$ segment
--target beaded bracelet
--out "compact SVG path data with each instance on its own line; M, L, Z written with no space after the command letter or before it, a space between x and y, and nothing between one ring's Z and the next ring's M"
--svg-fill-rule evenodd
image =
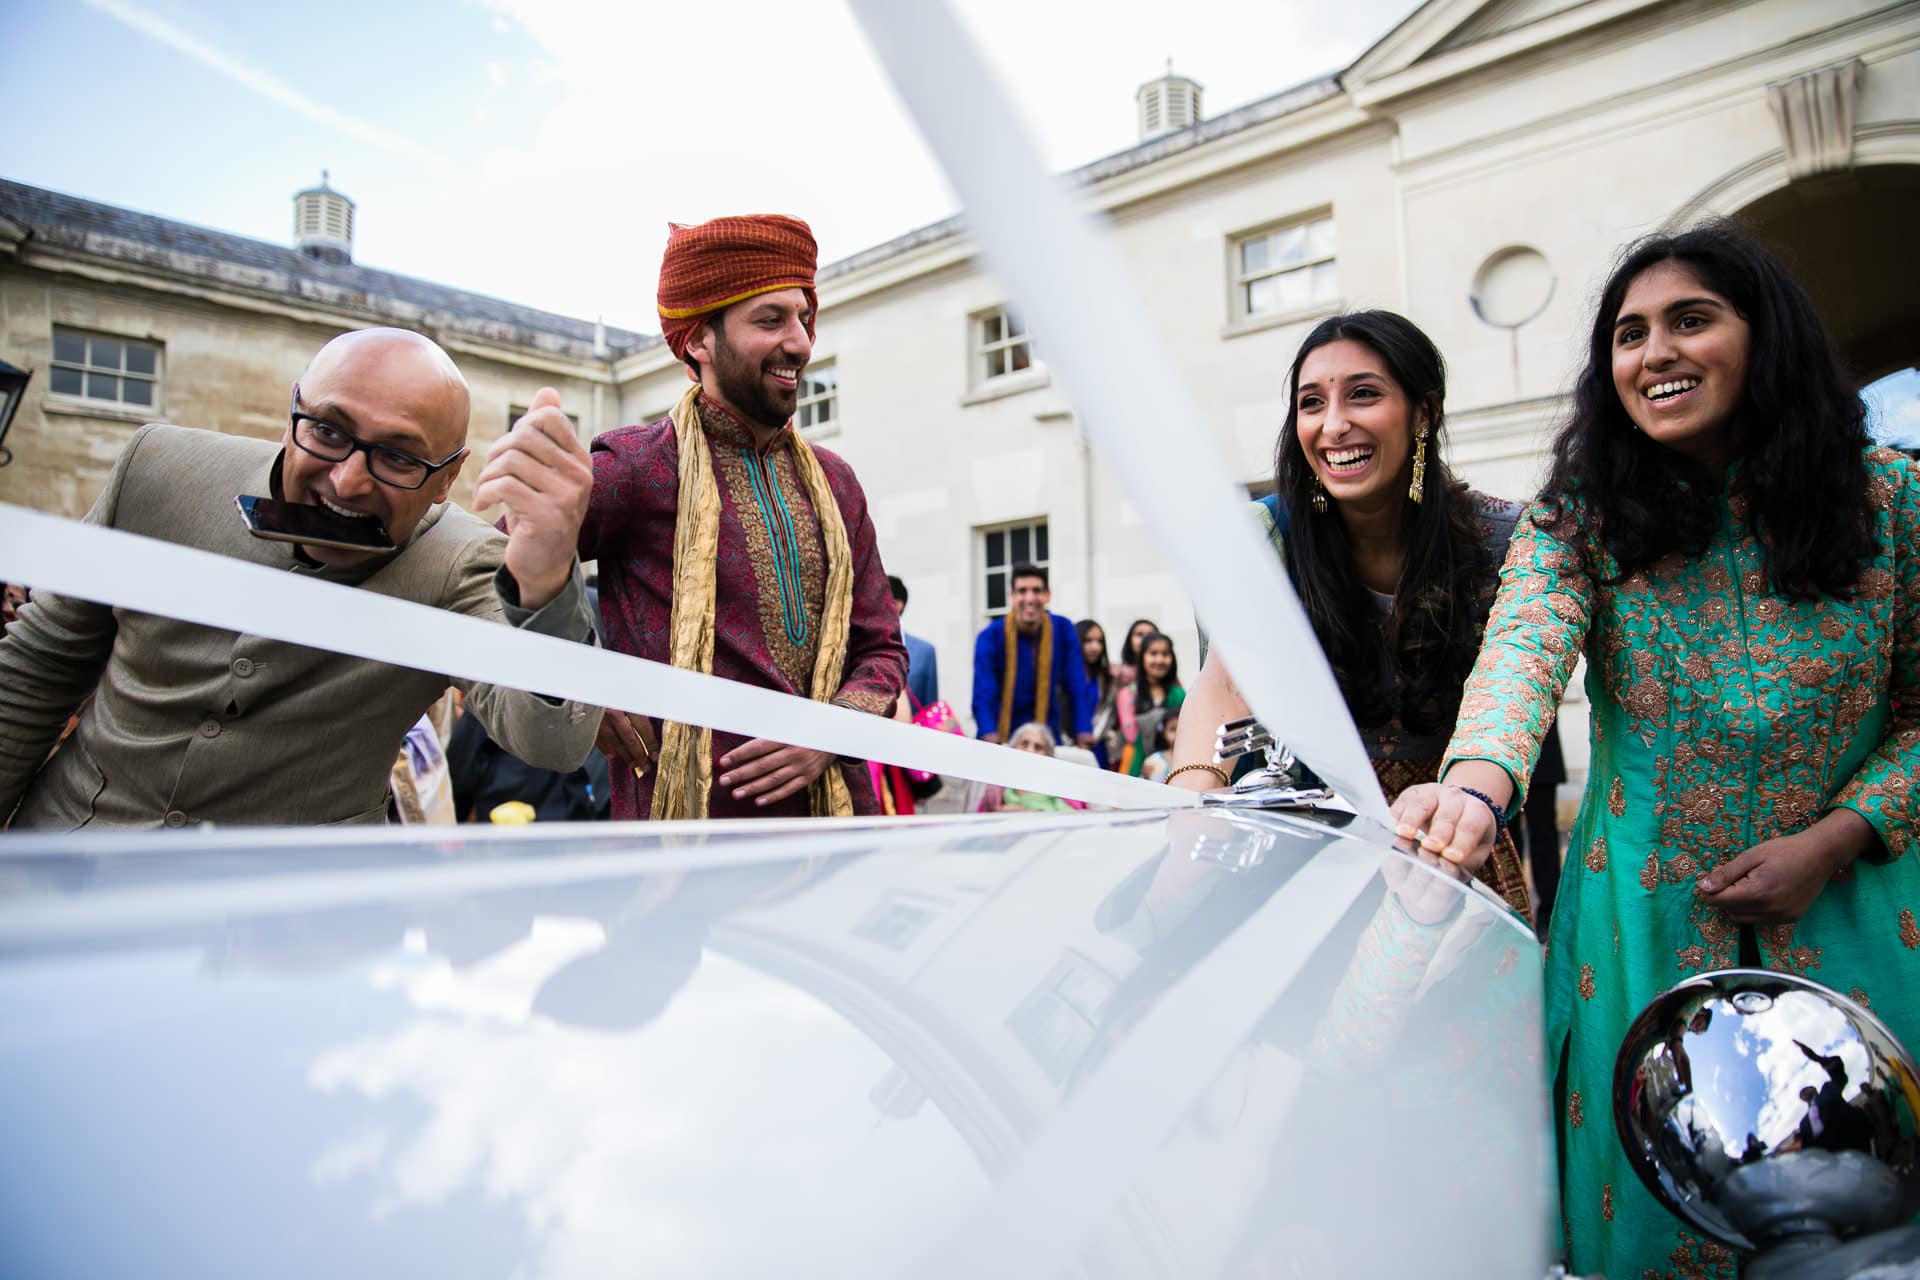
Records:
M1496 826L1495 835L1495 843L1507 832L1509 824L1505 814L1488 794L1473 788L1461 786L1456 789L1479 800L1487 806L1494 818Z
M1195 770L1206 770L1218 777L1223 788L1232 782L1224 770L1215 765L1204 763L1191 763L1180 766L1169 773L1165 780L1169 783L1182 773Z

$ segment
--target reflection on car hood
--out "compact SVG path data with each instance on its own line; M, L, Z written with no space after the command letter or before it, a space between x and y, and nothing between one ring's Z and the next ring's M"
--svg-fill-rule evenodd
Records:
M240 831L178 836L8 837L0 843L0 1107L8 1140L0 1209L10 1273L40 1276L1154 1275L1540 1275L1549 1253L1551 1155L1542 1082L1538 945L1497 900L1392 853L1372 825L1190 810L1183 813L864 822L646 824L495 831Z

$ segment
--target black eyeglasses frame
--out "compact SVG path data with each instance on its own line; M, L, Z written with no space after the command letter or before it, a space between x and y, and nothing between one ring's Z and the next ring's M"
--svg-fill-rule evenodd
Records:
M416 491L425 486L435 474L456 462L470 450L464 446L440 462L436 462L387 445L369 444L360 440L346 429L327 419L299 411L300 388L297 382L293 388L290 416L290 437L295 445L310 456L335 464L346 461L356 452L366 453L368 473L375 481L392 488L408 491ZM324 426L344 437L350 444L348 453L333 459L301 442L297 424L303 419ZM381 476L372 469L375 449L394 455L425 467L426 471L417 484L401 484Z

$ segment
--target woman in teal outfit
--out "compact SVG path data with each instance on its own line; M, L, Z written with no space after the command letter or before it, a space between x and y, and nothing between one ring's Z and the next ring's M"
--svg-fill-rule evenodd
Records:
M1547 953L1547 1033L1562 1160L1562 1202L1572 1270L1616 1277L1734 1276L1733 1256L1668 1215L1635 1178L1610 1125L1612 1061L1629 1020L1655 995L1688 975L1744 963L1800 973L1870 1006L1909 1046L1920 1047L1920 849L1915 849L1920 769L1920 467L1869 442L1860 400L1838 373L1819 320L1802 292L1773 257L1727 225L1715 224L1633 245L1603 291L1569 423L1558 435L1549 484L1516 530L1482 653L1468 685L1441 782L1409 790L1395 806L1402 833L1469 867L1485 854L1500 820L1512 815L1577 657L1586 653L1592 760Z

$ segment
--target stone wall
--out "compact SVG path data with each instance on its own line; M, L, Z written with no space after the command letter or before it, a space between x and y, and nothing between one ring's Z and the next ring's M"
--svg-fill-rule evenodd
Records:
M160 420L266 439L280 439L286 429L291 385L320 346L354 322L347 316L335 322L266 308L250 309L119 280L44 269L0 257L0 358L34 373L5 443L14 461L0 470L0 500L72 517L83 515L101 489L117 454L142 422ZM595 429L594 405L611 403L604 390L596 402L595 384L606 377L605 366L584 362L569 376L545 356L536 364L520 362L510 348L489 356L470 342L455 343L452 354L470 382L473 400L468 444L474 450L455 489L454 500L470 506L472 486L484 462L486 448L507 429L509 406L525 406L540 386L554 385L587 438ZM55 325L158 343L163 349L160 403L152 413L106 407L48 393Z

